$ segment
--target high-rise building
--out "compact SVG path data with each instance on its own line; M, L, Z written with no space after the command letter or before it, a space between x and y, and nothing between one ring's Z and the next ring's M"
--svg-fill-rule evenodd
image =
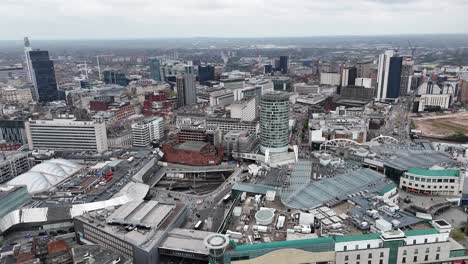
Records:
M409 93L410 92L411 84L411 76L413 75L414 71L413 72L414 61L411 57L407 57L403 60L402 65L401 72L400 91L400 95L405 95Z
M123 86L127 86L129 84L130 80L126 77L124 73L120 73L112 71L104 71L103 74L103 79L106 84L115 84Z
M31 65L32 69L32 81L34 85L35 92L35 96L39 102L48 102L55 101L59 100L59 96L55 74L54 65L53 61L50 59L48 51L38 50L33 50L28 52Z
M372 72L373 62L371 61L363 61L365 62L360 62L356 63L357 75L356 79L357 78L371 78L372 76Z
M28 79L29 82L33 83L33 73L31 61L29 52L33 50L32 49L30 45L30 42L28 37L24 37L24 48L25 56L26 68Z
M377 95L376 100L397 99L400 95L401 70L402 66L402 57L398 57L394 50L389 50L379 56L378 72L378 76L377 83L378 81Z
M194 73L194 69L193 65L189 64L190 65L185 66L184 83L185 104L186 105L193 105L197 103L196 88L196 77Z
M164 121L162 117L155 117L157 118L150 119L136 124L132 124L131 128L132 130L132 134L133 146L141 147L145 147L150 145L154 141L158 142L163 138L164 134Z
M184 75L180 74L179 73L176 77L176 83L177 101L177 107L181 107L185 106L185 82Z
M176 77L176 83L177 99L178 107L189 105L193 105L197 103L196 86L196 78L194 73L194 69L192 65L186 65L184 74L178 74Z
M161 67L159 59L153 58L150 60L150 64L151 78L156 81L160 81L162 80L161 75L161 71L160 67Z
M280 72L284 74L288 73L288 56L280 56L279 65L279 69L277 70L282 71Z
M206 82L215 80L215 70L214 66L210 65L199 65L198 67L199 83L202 85L206 85Z
M261 99L260 108L260 142L261 150L264 154L268 150L271 152L286 152L288 148L289 122L289 96L287 93L275 92L271 92L263 95Z
M4 141L8 144L15 144L22 145L26 144L26 137L25 130L24 121L16 120L0 120L0 141Z
M64 150L92 150L100 153L108 150L106 126L103 120L87 121L78 121L75 119L55 119L51 120L30 120L25 123L26 133L29 146L29 149L41 149Z
M355 85L355 80L357 77L357 71L356 67L344 67L342 71L341 82L341 86L344 87L350 85Z

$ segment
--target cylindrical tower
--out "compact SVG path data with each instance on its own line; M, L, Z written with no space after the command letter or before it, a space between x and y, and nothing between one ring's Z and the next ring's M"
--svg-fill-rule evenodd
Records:
M204 240L204 244L209 250L210 258L209 263L212 264L222 264L224 261L223 256L224 258L224 252L229 243L229 238L227 235L219 234L214 234L207 236Z
M289 118L289 96L287 93L275 92L271 92L263 95L261 99L260 108L260 144L261 150L264 154L268 148L271 153L286 152L288 148Z

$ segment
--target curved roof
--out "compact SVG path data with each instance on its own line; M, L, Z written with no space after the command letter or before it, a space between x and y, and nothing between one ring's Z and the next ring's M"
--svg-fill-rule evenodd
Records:
M5 231L14 226L20 224L26 224L50 221L67 220L87 212L125 204L129 202L143 200L149 190L149 186L142 183L129 182L115 195L110 199L102 201L80 204L76 204L53 209L54 210L60 210L59 218L52 218L58 214L56 213L49 213L50 208L45 207L43 208L22 208L10 212L0 219L0 233ZM29 175L33 177L42 177L36 172L31 172ZM39 183L44 183L44 182L33 179ZM36 187L42 187L40 185Z
M26 185L29 193L35 193L45 191L53 187L70 176L72 175L80 169L80 166L70 161L61 159L51 159L43 162L35 166L29 171L20 175L7 183L10 185Z

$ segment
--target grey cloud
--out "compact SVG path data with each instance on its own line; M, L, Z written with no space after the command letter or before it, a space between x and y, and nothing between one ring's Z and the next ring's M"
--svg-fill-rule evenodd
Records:
M131 38L154 37L225 36L245 36L249 37L278 36L343 35L360 35L414 33L468 33L468 27L464 27L468 22L466 0L327 0L180 0L174 1L156 0L0 0L0 25L9 25L2 28L0 39L20 39L25 35L29 35L33 38ZM445 18L442 20L434 18L434 14Z

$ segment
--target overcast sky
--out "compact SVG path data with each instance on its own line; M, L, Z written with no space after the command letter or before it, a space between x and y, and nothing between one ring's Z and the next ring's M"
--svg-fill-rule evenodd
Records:
M216 37L271 37L337 35L373 35L427 33L468 33L468 0L0 0L0 39L20 39L24 36L29 36L34 39L51 39L150 38L207 36Z

